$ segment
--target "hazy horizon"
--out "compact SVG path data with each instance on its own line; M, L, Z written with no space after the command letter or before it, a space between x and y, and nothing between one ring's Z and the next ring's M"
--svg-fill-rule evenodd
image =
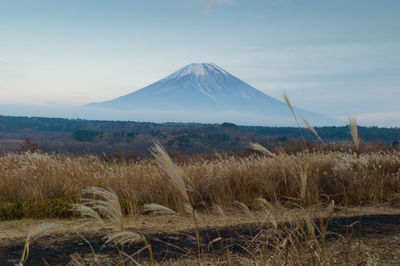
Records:
M62 110L69 110L88 103L109 100L142 88L193 62L213 62L257 89L280 100L283 92L287 93L295 106L345 121L349 116L356 116L361 124L384 126L400 126L400 107L398 103L400 92L400 38L398 31L400 24L400 2L393 0L374 1L364 0L325 2L314 0L256 0L251 2L242 0L184 0L120 1L114 2L103 0L93 1L7 0L0 3L0 27L2 31L0 38L0 115L40 115L40 107L63 117ZM70 111L65 111L64 116L71 119Z

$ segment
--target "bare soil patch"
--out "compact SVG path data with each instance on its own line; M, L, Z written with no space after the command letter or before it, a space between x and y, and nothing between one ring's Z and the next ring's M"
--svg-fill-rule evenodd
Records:
M388 214L384 215L370 215L346 217L336 217L328 222L328 240L333 242L341 236L349 238L368 239L380 239L391 236L400 235L400 214ZM251 222L232 225L216 226L203 226L200 230L202 245L205 254L222 255L225 251L246 256L247 248L252 244L251 240L262 230L266 230L269 226L261 226L260 223ZM81 257L90 256L91 252L90 248L76 233L68 232L62 232L41 237L30 246L30 255L26 265L64 265L70 262L72 254L77 254ZM193 258L197 251L197 245L194 229L182 228L184 230L152 232L144 233L151 245L154 258L159 262L165 262L171 259L178 259ZM11 239L4 239L0 245L0 265L12 265L18 262L24 246L25 237L18 237ZM118 258L117 248L104 246L104 236L109 229L102 229L102 231L82 233L90 242L97 254L103 258ZM146 246L142 241L125 246L125 253L133 254ZM149 253L145 250L139 254L138 259L148 259ZM103 265L113 264L112 259L104 259ZM294 225L284 222L280 227L289 227ZM400 247L400 240L396 244L396 239L392 239L394 246ZM318 220L316 226L319 227Z

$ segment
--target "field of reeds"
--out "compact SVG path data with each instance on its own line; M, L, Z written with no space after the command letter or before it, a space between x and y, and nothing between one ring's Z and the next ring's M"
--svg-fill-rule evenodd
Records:
M272 204L282 204L306 207L322 202L330 203L334 201L336 205L365 205L373 203L381 203L400 204L400 151L366 153L329 151L313 152L304 151L295 154L277 153L254 153L244 157L224 156L212 160L206 159L187 160L177 164L184 178L184 182L188 189L187 195L194 207L200 211L206 211L217 206L223 210L235 208L239 202L251 208L257 208L256 200L262 198ZM0 220L31 218L69 217L75 215L71 210L70 204L79 202L82 196L82 190L93 186L112 190L117 194L124 214L134 215L143 213L143 205L150 203L156 203L182 212L183 206L175 188L168 182L168 170L164 169L151 158L138 161L105 160L96 156L81 156L53 155L29 152L21 154L7 154L0 157Z
M399 215L369 217L364 216L369 222L363 224L360 218L348 216L348 211L355 207L385 204L397 208L400 204L400 151L395 149L384 149L368 148L358 137L356 121L351 118L350 127L353 143L349 145L326 145L312 126L304 119L307 126L319 140L323 148L313 149L303 140L300 150L278 149L271 151L256 143L250 143L249 147L253 152L242 154L215 154L211 156L195 156L174 161L159 143L155 143L150 149L152 157L144 157L134 160L91 155L83 156L46 154L39 151L2 154L0 158L0 220L82 217L72 229L89 248L88 252L76 252L72 254L57 254L58 261L48 248L29 262L30 246L33 240L43 233L51 234L57 224L42 224L30 230L22 246L0 246L0 251L21 248L21 255L14 256L12 260L20 265L47 262L46 257L56 264L83 265L139 265L143 264L190 265L326 265L330 264L363 265L398 264L400 256L398 250L391 250L387 243L400 244L398 234ZM145 232L136 225L127 226L125 216L137 221L140 214L153 214L179 217L190 224L191 231L181 231L172 236ZM385 249L376 249L377 239L362 239L362 229L365 225L370 234L379 234L379 224L385 224L384 228L392 237L384 236ZM227 213L235 215L235 211L246 215L247 223L233 223L229 226L218 227L211 217L224 217L225 221L231 219ZM87 226L103 229L99 235L82 234L80 229ZM62 245L76 251L76 239L67 237ZM345 209L345 218L337 218L334 223L330 222L336 211ZM116 253L101 254L107 246L115 247ZM286 95L285 99L297 122L298 120ZM359 233L358 239L348 232L356 228ZM55 237L64 238L65 231ZM0 261L10 261L0 255ZM32 249L40 252L40 245ZM295 214L289 214L295 208ZM167 224L173 220L164 220Z
M40 153L7 154L0 157L0 216L2 220L26 218L64 218L74 216L85 217L74 230L90 247L90 254L83 257L78 253L66 255L71 265L91 265L95 264L118 265L161 264L178 265L201 265L205 263L228 265L268 264L300 265L304 263L318 265L337 264L364 264L368 262L395 262L398 254L394 251L388 256L375 249L370 238L364 245L359 239L353 240L349 235L339 237L340 230L333 235L340 240L328 242L329 230L336 230L328 223L337 208L350 209L354 206L371 205L383 203L398 207L400 200L400 152L394 151L360 153L357 147L352 151L327 151L311 152L307 150L292 154L281 152L274 153L257 144L249 145L257 152L244 156L217 156L213 159L201 158L174 163L165 150L156 143L151 150L154 159L149 158L136 161L109 160L96 156L79 156L52 155ZM146 213L155 213L161 215L176 215L192 224L193 233L186 232L164 241L173 240L177 243L159 246L153 237L125 224L124 216L134 217ZM233 237L226 234L224 228L204 229L204 225L209 226L202 214L227 217L224 213L236 210L248 216L248 220L258 224L254 229L244 229L240 226L232 229L246 235L249 230L256 230L256 234L247 239L239 235ZM41 233L51 234L54 224L43 224L29 232L19 260L20 265L29 264L30 243ZM78 228L89 226L105 227L107 223L112 226L112 231L104 231L102 248L80 233ZM111 246L116 248L115 256L101 257L103 246ZM177 260L163 260L172 245L179 256ZM288 225L284 218L290 209L298 209ZM192 242L179 242L192 233ZM360 222L356 220L342 228L351 228ZM71 243L71 250L76 244L72 238ZM393 241L397 244L397 239L385 239ZM49 256L45 252L38 256Z

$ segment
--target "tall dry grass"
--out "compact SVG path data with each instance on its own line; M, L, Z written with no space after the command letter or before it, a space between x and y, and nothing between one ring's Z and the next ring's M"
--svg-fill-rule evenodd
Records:
M138 162L105 162L94 156L77 157L36 153L10 154L0 157L0 219L13 219L27 217L64 217L72 215L68 204L78 202L85 188L94 186L113 190L118 195L122 214L139 214L145 204L154 203L182 212L184 208L181 202L189 202L197 210L217 205L224 209L234 208L236 201L241 202L252 208L260 197L272 203L293 203L309 206L318 202L327 197L339 204L345 204L344 188L347 195L347 204L355 205L379 202L400 203L400 151L380 152L359 154L327 151L314 153L304 152L291 155L282 153L262 155L254 154L244 158L231 157L221 158L217 160L198 160L180 164L178 169L184 177L184 184L178 183L172 185L169 176L176 173L167 173L166 168L152 160L146 160Z
M328 214L333 214L335 203L349 204L360 204L386 201L394 203L399 201L398 193L400 176L400 152L362 154L356 153L326 152L311 153L307 152L291 155L281 153L275 154L255 143L250 146L264 154L241 158L233 157L210 161L204 160L180 165L176 165L161 146L157 144L151 149L156 161L145 161L138 163L125 163L121 162L105 163L95 157L66 157L27 153L16 157L11 155L2 158L8 167L20 162L21 157L26 159L19 171L13 172L21 174L21 169L35 169L51 176L60 174L57 164L62 164L71 159L77 169L91 168L84 181L109 188L89 187L83 190L81 194L91 196L82 199L81 203L74 204L74 210L87 219L82 221L82 225L105 224L104 219L110 220L115 226L113 231L105 236L105 244L117 245L120 265L130 262L139 266L140 262L133 257L147 249L153 265L152 248L144 236L138 232L125 230L122 217L124 213L133 214L135 209L144 209L161 213L176 214L175 210L183 214L188 213L192 215L198 247L195 264L199 265L210 262L204 252L196 216L196 208L209 207L213 206L223 215L223 208L237 207L249 216L262 215L267 226L254 237L239 246L247 252L238 259L242 262L264 265L328 265L336 261L337 250L331 252L327 245L329 215L321 216L317 225L313 211L315 206L321 207L322 199L329 199L323 206ZM290 203L301 208L299 215L292 217L289 227L278 223L274 215L275 203ZM147 245L132 255L124 251L125 244L136 241L144 241ZM348 265L354 260L358 264L363 261L365 256L359 252L353 259L350 252L346 250L343 261ZM27 238L20 265L28 261L30 236L35 234L35 229ZM235 254L226 249L223 262L232 265L235 260ZM156 198L160 202L147 204L160 186L165 198ZM49 191L36 188L36 192L31 199L45 199ZM93 264L98 265L102 263L89 241L82 236L93 252ZM78 180L71 181L66 176L62 188L76 186ZM74 197L59 189L65 199L72 200ZM141 182L139 187L128 186L131 181ZM80 258L71 258L76 265L82 265ZM341 249L350 250L346 239ZM211 245L223 239L219 237L210 242ZM262 211L254 214L251 208L257 208ZM49 165L53 166L41 169L38 165ZM28 162L38 162L26 167ZM214 254L211 261L219 257ZM99 174L98 166L103 166ZM100 173L109 175L100 177ZM43 159L46 163L40 164Z
M357 151L359 150L360 142L360 138L359 138L357 125L356 118L354 117L350 117L349 120L349 127L351 134L353 142L356 147Z
M327 265L331 263L326 242L328 223L336 205L366 204L380 202L400 203L400 151L366 153L359 153L360 143L355 119L350 119L349 126L357 153L328 151L310 152L303 138L304 150L296 154L274 153L254 142L248 146L262 154L245 157L221 157L217 160L197 160L176 165L161 145L155 144L150 150L156 161L146 160L139 162L105 162L94 156L76 157L44 154L40 153L9 154L0 158L0 219L13 219L15 214L25 217L36 216L67 216L72 214L66 206L78 201L84 193L92 196L72 205L74 211L86 218L81 225L96 223L102 225L105 217L115 225L114 232L105 236L105 243L119 246L120 266L129 260L135 264L140 265L133 257L147 248L153 265L152 248L143 235L125 230L122 218L124 214L137 214L144 210L164 214L191 214L196 235L198 250L196 258L197 265L201 265L205 258L197 218L197 209L208 210L212 208L224 216L223 209L237 207L249 216L253 216L252 208L258 208L264 216L264 221L271 225L249 240L246 247L241 246L248 254L243 259L250 259L253 264L274 265ZM299 207L302 213L288 226L279 226L273 212L274 206L288 204ZM124 253L124 244L139 240L145 241L145 247L131 255ZM32 236L47 228L31 231L27 238L19 265L25 263L29 255L29 242ZM313 208L325 208L330 215L320 217L318 226L314 219ZM344 263L350 264L349 246L345 240L343 247L345 254ZM316 131L306 119L302 120L323 145L324 143ZM101 264L89 241L82 236L94 253L94 264ZM298 124L292 105L285 93L284 98ZM226 262L231 266L234 259L225 249ZM357 266L365 263L359 251L356 257ZM209 243L213 244L223 239L219 237ZM79 259L72 258L73 262L80 265ZM33 212L31 206L36 206Z

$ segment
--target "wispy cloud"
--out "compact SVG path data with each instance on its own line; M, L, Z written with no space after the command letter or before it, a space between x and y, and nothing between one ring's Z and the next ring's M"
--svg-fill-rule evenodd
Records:
M3 61L5 60L0 59L0 66L10 66L10 63L7 61Z
M254 46L248 46L250 47L246 47L244 50L243 48L243 52L261 52L266 50L262 47Z
M198 2L202 2L208 5L218 5L229 4L233 4L236 2L233 0L197 0Z
M209 9L213 8L217 6L226 5L233 5L237 4L235 0L185 0L189 2L205 5L204 6Z

